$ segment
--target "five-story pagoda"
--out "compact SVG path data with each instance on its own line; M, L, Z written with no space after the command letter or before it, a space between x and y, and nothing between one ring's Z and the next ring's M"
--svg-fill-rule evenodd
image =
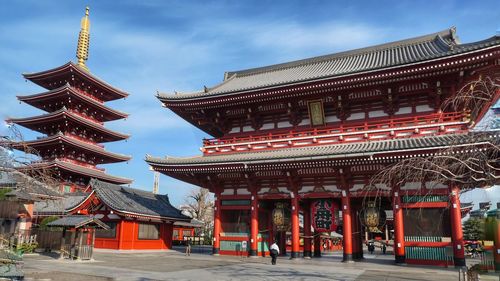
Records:
M7 122L22 126L47 135L30 141L19 141L12 144L13 148L27 152L39 155L41 160L21 168L27 171L49 171L61 184L61 189L67 192L83 189L89 182L93 178L116 184L128 184L132 180L107 174L104 170L96 165L127 161L132 157L106 151L101 143L116 141L127 139L129 135L115 132L104 127L104 122L126 118L128 114L113 109L105 105L105 102L127 97L128 93L115 88L91 74L85 63L88 58L90 21L89 20L89 9L87 6L85 15L82 19L77 48L77 63L69 62L59 67L50 70L22 75L26 78L49 91L33 95L17 96L18 100L47 112L46 114L23 118L8 118Z

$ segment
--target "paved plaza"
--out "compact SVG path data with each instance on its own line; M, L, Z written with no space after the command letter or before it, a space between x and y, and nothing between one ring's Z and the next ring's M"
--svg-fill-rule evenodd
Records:
M457 270L433 267L396 266L392 264L391 255L367 255L363 262L349 263L342 263L340 256L335 254L316 259L307 260L303 259L290 260L285 257L280 258L276 266L270 265L270 258L222 257L211 256L203 253L195 253L188 257L179 251L137 252L96 251L95 260L86 262L58 260L55 255L31 255L25 256L25 271L27 280L83 280L87 281L96 280L132 280L136 281L157 280L300 280L436 280L458 280ZM497 280L485 278L481 280Z

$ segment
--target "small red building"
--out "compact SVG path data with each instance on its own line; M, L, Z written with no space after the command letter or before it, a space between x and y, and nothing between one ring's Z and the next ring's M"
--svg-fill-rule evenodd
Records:
M171 248L172 243L173 223L178 222L188 222L192 219L184 215L177 209L171 205L167 195L160 195L137 189L125 187L92 179L88 187L89 192L69 194L64 200L60 201L37 202L35 206L35 216L44 217L51 215L62 215L89 214L108 224L109 230L96 230L95 248L99 248L123 250L167 249Z
M195 219L191 219L191 221L187 222L182 221L178 221L174 223L173 232L173 243L176 244L181 244L185 243L184 241L188 239L191 239L197 236L198 238L200 237L199 232L199 231L203 226L203 222L200 221Z

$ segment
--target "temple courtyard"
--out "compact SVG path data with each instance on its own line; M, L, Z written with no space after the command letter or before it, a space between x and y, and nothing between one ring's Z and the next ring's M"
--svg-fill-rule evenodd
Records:
M348 263L341 263L341 254L330 254L318 259L309 260L300 258L293 260L283 257L278 259L278 264L273 267L270 263L270 258L251 258L217 257L209 255L204 250L194 249L195 253L190 256L185 256L179 249L167 251L139 251L129 252L107 251L100 250L95 253L95 260L86 262L58 260L56 254L35 254L25 256L24 270L26 275L26 280L83 280L87 281L96 280L132 280L136 281L155 280L280 280L426 280L458 280L458 271L450 268L407 266L399 266L393 265L393 255L366 255L364 262ZM499 280L494 276L481 276L481 280Z

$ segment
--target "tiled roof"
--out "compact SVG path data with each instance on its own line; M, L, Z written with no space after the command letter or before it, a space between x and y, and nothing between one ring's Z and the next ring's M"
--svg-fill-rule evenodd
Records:
M129 94L105 82L89 72L81 69L80 67L72 62L69 62L61 66L48 70L35 73L22 73L26 80L27 79L47 89L51 90L57 87L57 83L50 83L60 79L62 75L65 78L71 78L72 75L76 75L86 82L91 83L98 87L99 91L104 93L100 98L106 98L106 101L108 101L127 97Z
M13 169L7 168L0 168L0 187L5 187L14 188L14 193L11 195L26 197L25 199L32 198L39 198L43 199L50 198L61 198L64 196L57 191L57 187L52 187L42 182L23 173Z
M93 178L96 178L107 181L120 184L127 184L132 182L131 179L113 176L108 174L103 171L95 169L89 168L79 165L55 159L55 160L31 164L30 167L34 169L41 168L51 168L56 167L59 169L74 173L80 174L86 176ZM20 170L24 169L21 166Z
M107 119L99 121L110 121L125 118L129 115L128 114L114 109L106 106L102 103L86 95L79 92L72 87L68 83L63 86L46 92L30 95L21 96L17 96L18 100L22 101L41 109L47 111L43 106L47 100L52 99L59 99L63 96L67 95L69 98L73 97L93 106L94 107L102 110L105 114L103 118ZM98 113L95 117L100 117Z
M460 44L455 34L455 27L443 31L423 36L350 51L263 67L226 73L224 81L220 84L200 92L181 94L159 94L158 98L163 101L186 100L240 92L250 90L273 87L286 84L310 81L317 79L330 78L415 63L459 54L486 48L492 46L500 45L500 36L495 36L485 40L467 44Z
M131 156L115 153L107 151L102 147L97 145L90 144L74 138L66 136L60 132L56 134L51 136L40 138L34 140L22 142L16 142L11 144L13 148L23 150L25 146L31 147L36 149L41 146L53 145L60 146L62 143L70 147L78 147L85 150L95 153L102 156L105 162L102 163L109 163L123 161L127 161L131 159ZM1 140L0 144L2 144Z
M91 193L67 193L64 198L57 200L46 200L38 202L35 202L34 207L34 213L38 215L63 214L67 213L67 212L72 210L82 203Z
M174 226L180 226L189 227L198 228L203 227L203 222L193 218L191 221L187 222L182 221L178 221L174 223Z
M10 118L5 121L12 123L18 124L25 127L38 131L38 125L42 125L47 123L47 119L51 122L57 120L66 122L70 120L78 124L87 128L91 128L99 132L105 138L99 142L104 142L121 140L126 139L130 137L130 135L117 132L111 130L106 128L102 125L98 123L90 121L84 118L79 116L64 107L62 109L49 113L36 116L21 118Z
M82 215L74 215L72 216L66 216L51 222L47 224L47 226L56 227L70 227L79 228L83 226L94 226L98 228L106 229L110 228L104 223L95 217Z
M452 134L414 138L399 139L376 141L349 143L308 147L279 149L259 152L247 152L180 158L168 156L164 158L153 157L148 155L145 160L151 165L156 166L200 165L227 164L240 164L267 163L306 160L314 160L339 159L351 157L369 157L375 154L388 152L395 153L406 150L416 150L445 147L453 145L465 144L471 141L470 136L463 134ZM477 135L476 143L483 141L488 141L491 136Z
M117 212L132 215L187 221L192 219L180 213L181 211L172 206L170 203L167 195L161 195L133 188L129 188L92 179L90 183L91 188L95 191L97 197L106 205Z

